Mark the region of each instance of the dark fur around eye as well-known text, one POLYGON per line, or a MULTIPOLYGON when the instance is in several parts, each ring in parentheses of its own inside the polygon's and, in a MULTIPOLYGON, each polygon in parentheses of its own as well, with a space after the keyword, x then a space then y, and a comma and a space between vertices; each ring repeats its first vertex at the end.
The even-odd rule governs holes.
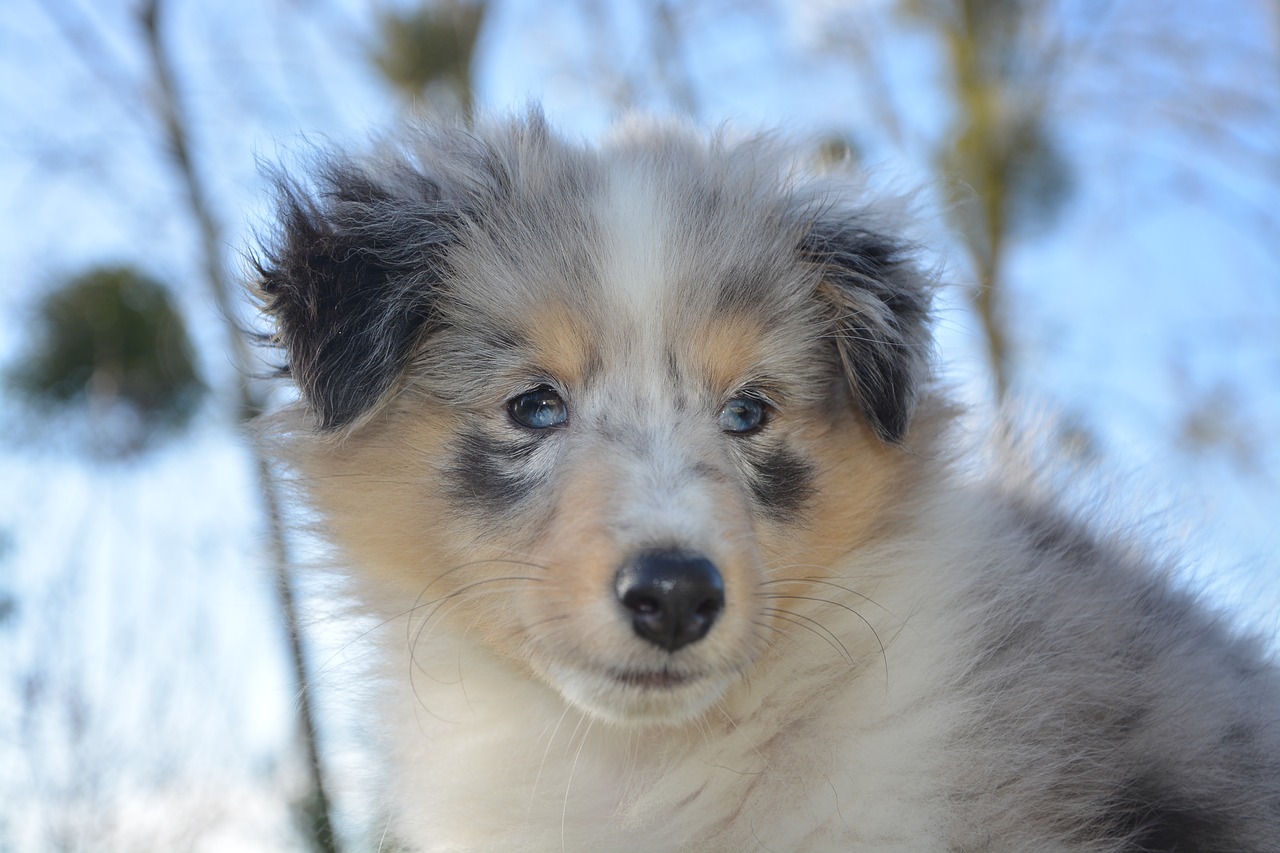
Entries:
POLYGON ((744 445, 747 469, 748 483, 753 497, 769 516, 779 521, 792 521, 802 510, 814 491, 813 479, 815 474, 813 466, 801 456, 785 448, 754 448, 744 445))
POLYGON ((451 497, 462 508, 488 515, 505 513, 527 499, 541 479, 530 468, 530 460, 540 443, 537 435, 513 441, 496 439, 478 430, 462 432, 453 443, 453 461, 445 471, 447 487, 451 497))

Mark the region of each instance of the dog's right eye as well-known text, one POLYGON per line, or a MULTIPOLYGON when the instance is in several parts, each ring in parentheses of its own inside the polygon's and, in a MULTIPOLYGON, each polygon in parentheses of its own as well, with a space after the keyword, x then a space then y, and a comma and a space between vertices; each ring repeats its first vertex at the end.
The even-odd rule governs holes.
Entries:
POLYGON ((517 424, 532 429, 545 429, 562 425, 567 421, 568 411, 564 401, 556 391, 545 385, 517 396, 509 400, 507 406, 510 416, 517 424))
POLYGON ((768 420, 768 410, 764 402, 754 397, 745 395, 730 399, 719 412, 719 424, 723 432, 740 435, 747 435, 759 431, 768 420))

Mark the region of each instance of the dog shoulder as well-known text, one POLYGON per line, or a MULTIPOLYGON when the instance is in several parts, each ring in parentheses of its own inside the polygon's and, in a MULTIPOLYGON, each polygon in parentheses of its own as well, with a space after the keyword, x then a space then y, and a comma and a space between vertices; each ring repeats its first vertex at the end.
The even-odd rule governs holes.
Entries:
POLYGON ((1144 556, 1142 547, 1095 531, 1053 501, 1022 487, 951 502, 977 518, 979 548, 970 551, 969 584, 947 604, 958 636, 955 689, 966 698, 966 721, 956 729, 951 746, 982 759, 965 771, 956 789, 989 791, 990 799, 965 806, 985 837, 1006 839, 1000 849, 1039 849, 1045 838, 1059 838, 1064 847, 1130 851, 1233 851, 1270 849, 1280 830, 1280 674, 1261 642, 1230 631, 1228 620, 1171 580, 1170 573, 1144 556))

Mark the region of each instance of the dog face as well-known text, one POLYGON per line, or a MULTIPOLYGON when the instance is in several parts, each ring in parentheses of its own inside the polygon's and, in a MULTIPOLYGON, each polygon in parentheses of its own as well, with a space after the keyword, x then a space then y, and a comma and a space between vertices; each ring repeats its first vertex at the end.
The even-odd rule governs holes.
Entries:
POLYGON ((832 563, 872 534, 895 478, 927 352, 928 288, 896 243, 878 234, 872 212, 843 207, 834 184, 804 180, 768 142, 706 143, 678 129, 631 129, 599 151, 560 142, 535 117, 475 133, 435 131, 377 162, 334 161, 321 170, 317 194, 284 181, 280 236, 261 264, 260 293, 304 398, 306 423, 296 432, 294 452, 312 498, 358 570, 386 593, 388 610, 422 620, 412 643, 428 637, 478 645, 545 680, 571 703, 600 718, 628 723, 681 722, 704 711, 745 675, 784 625, 804 622, 802 586, 830 576, 832 563))

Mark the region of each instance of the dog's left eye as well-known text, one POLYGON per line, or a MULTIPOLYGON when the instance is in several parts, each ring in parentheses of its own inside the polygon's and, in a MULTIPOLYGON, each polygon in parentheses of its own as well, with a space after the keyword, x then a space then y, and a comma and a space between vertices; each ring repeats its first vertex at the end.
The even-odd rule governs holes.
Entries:
POLYGON ((533 429, 545 429, 565 424, 568 414, 567 405, 557 392, 545 385, 536 389, 519 395, 508 401, 507 408, 512 419, 518 424, 533 429))
POLYGON ((757 398, 745 396, 731 398, 719 412, 719 425, 723 431, 735 434, 748 434, 756 431, 763 427, 767 419, 768 410, 766 404, 757 398))

